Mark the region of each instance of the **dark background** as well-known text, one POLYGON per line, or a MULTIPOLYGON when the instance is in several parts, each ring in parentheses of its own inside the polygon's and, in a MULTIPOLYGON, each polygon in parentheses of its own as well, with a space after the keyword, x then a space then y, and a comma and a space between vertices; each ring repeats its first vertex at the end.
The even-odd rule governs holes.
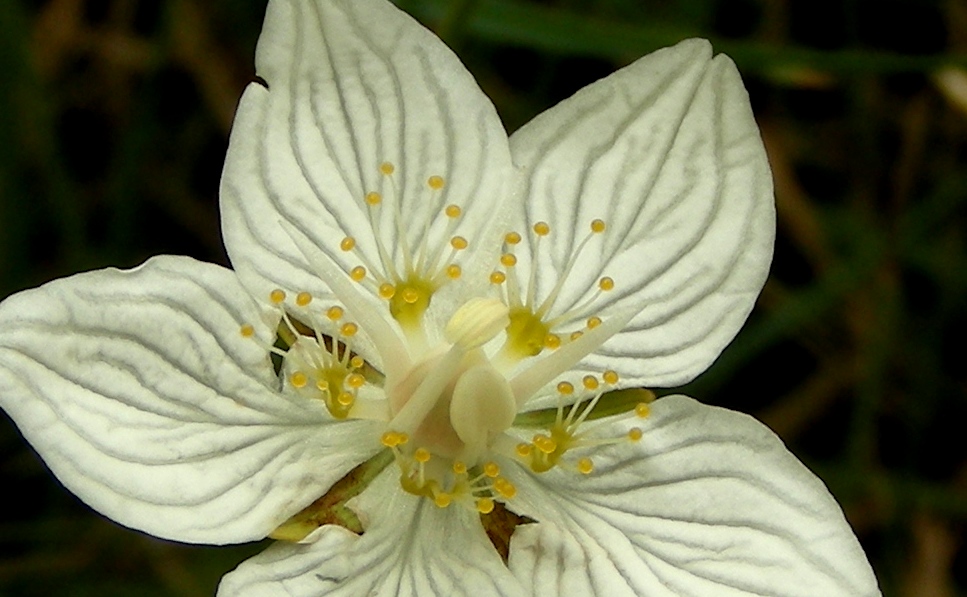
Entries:
MULTIPOLYGON (((967 362, 954 356, 967 331, 967 0, 400 0, 400 4, 441 35, 455 49, 494 101, 510 131, 580 87, 650 51, 689 36, 704 36, 735 59, 746 80, 774 169, 779 210, 779 237, 772 276, 747 327, 711 370, 686 389, 701 400, 754 414, 768 424, 829 484, 864 544, 887 596, 944 597, 967 594, 967 555, 963 530, 967 512, 967 362)), ((232 113, 243 86, 254 77, 253 56, 265 0, 4 0, 0 5, 0 296, 81 270, 137 264, 155 253, 177 253, 227 265, 218 227, 217 189, 232 113)), ((5 417, 0 423, 0 490, 9 504, 0 509, 0 596, 211 596, 220 576, 262 546, 219 548, 180 546, 123 529, 93 513, 59 485, 5 417)))

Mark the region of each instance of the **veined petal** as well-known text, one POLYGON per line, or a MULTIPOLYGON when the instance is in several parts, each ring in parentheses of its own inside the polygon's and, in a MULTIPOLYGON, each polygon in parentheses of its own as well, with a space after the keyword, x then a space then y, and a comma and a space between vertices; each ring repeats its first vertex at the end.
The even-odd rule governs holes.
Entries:
POLYGON ((380 0, 272 0, 269 5, 256 57, 257 71, 268 85, 253 83, 245 90, 236 116, 221 185, 223 228, 227 249, 240 276, 258 294, 276 288, 321 292, 326 285, 278 222, 285 220, 325 251, 344 271, 363 264, 373 277, 402 275, 407 256, 417 261, 423 246, 427 262, 439 250, 447 258, 450 235, 461 235, 469 241, 468 254, 484 246, 497 252, 500 230, 493 225, 511 168, 507 137, 493 107, 454 54, 426 29, 388 2, 380 0), (450 219, 444 211, 449 204, 460 206, 462 213, 450 219), (368 193, 379 193, 380 201, 374 208, 365 201, 368 193), (341 242, 350 236, 356 245, 347 252, 341 242))
MULTIPOLYGON (((509 563, 513 572, 532 593, 568 596, 633 597, 735 596, 808 597, 817 595, 851 597, 879 595, 876 582, 862 550, 834 499, 819 479, 809 472, 766 427, 746 415, 700 404, 684 395, 659 399, 644 424, 641 442, 593 452, 594 471, 576 481, 573 473, 556 470, 536 476, 517 471, 512 480, 518 489, 512 508, 540 522, 518 528, 512 540, 509 563)), ((619 418, 610 429, 616 437, 628 431, 631 423, 619 418)))
POLYGON ((743 324, 767 275, 774 237, 774 207, 770 171, 745 90, 733 63, 722 54, 713 59, 707 41, 690 40, 652 54, 590 86, 541 115, 511 137, 512 155, 521 172, 518 192, 524 199, 515 205, 528 227, 541 220, 550 224, 550 233, 538 248, 533 234, 517 249, 518 269, 526 272, 535 258, 537 299, 545 298, 564 273, 569 258, 589 231, 589 223, 600 217, 608 227, 589 241, 567 276, 552 315, 578 307, 578 317, 604 317, 631 304, 641 309, 627 327, 583 362, 590 370, 616 369, 625 385, 672 386, 687 382, 707 367, 743 324), (600 296, 584 309, 579 306, 595 293, 599 276, 613 277, 615 289, 600 296))
POLYGON ((323 405, 282 395, 265 347, 274 340, 275 321, 263 322, 267 314, 245 293, 232 271, 186 258, 162 256, 128 272, 109 269, 81 274, 14 295, 0 304, 0 403, 58 478, 89 505, 118 522, 161 537, 190 542, 225 543, 260 539, 324 492, 347 471, 378 449, 370 439, 379 433, 366 422, 334 423, 323 405), (245 324, 252 324, 257 338, 244 338, 239 329, 245 324))
POLYGON ((437 508, 428 500, 402 493, 394 474, 382 474, 361 496, 357 507, 370 522, 363 536, 356 536, 338 527, 323 527, 316 542, 307 545, 277 544, 241 565, 222 579, 218 593, 219 597, 359 597, 422 597, 436 595, 458 597, 522 597, 526 595, 491 546, 475 513, 461 507, 437 508))

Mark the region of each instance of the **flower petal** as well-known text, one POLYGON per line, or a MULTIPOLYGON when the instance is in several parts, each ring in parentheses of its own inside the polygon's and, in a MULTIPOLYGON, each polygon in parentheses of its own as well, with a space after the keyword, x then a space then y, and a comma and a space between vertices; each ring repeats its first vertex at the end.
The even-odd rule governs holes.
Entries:
POLYGON ((376 451, 378 431, 365 422, 334 423, 323 406, 283 395, 264 346, 272 342, 278 315, 272 320, 247 296, 231 270, 185 258, 164 256, 131 271, 103 270, 81 274, 12 296, 0 304, 0 403, 58 478, 90 506, 121 523, 161 537, 191 542, 224 543, 260 539, 321 494, 355 465, 376 451), (253 325, 257 338, 244 338, 239 330, 246 323, 253 325))
POLYGON ((705 369, 740 328, 764 282, 770 263, 775 230, 771 175, 745 89, 732 62, 723 55, 713 58, 707 41, 690 40, 652 54, 590 86, 541 115, 511 137, 512 154, 521 171, 519 217, 529 225, 546 220, 551 231, 538 248, 532 234, 517 250, 520 271, 528 271, 532 257, 536 262, 537 298, 544 299, 562 276, 566 277, 551 316, 576 308, 575 320, 595 315, 604 318, 630 304, 641 309, 628 327, 583 362, 591 370, 613 369, 622 375, 624 385, 672 386, 683 384, 705 369), (567 262, 597 217, 605 221, 608 229, 590 240, 568 275, 567 262), (581 304, 594 295, 601 276, 612 277, 616 286, 585 307, 581 304))
POLYGON ((279 543, 244 563, 222 579, 218 593, 219 597, 337 597, 371 596, 376 597, 421 597, 433 595, 460 597, 522 597, 526 595, 500 559, 486 537, 476 514, 457 506, 439 509, 428 500, 402 493, 395 474, 382 474, 360 498, 358 507, 370 517, 370 524, 363 535, 358 537, 338 527, 323 527, 316 542, 306 545, 279 543))
MULTIPOLYGON (((518 488, 518 496, 510 505, 520 513, 535 518, 540 523, 518 527, 511 543, 510 566, 514 573, 534 593, 587 597, 744 595, 853 597, 878 595, 876 581, 862 551, 839 507, 822 483, 786 450, 778 438, 753 418, 720 408, 706 406, 682 395, 656 401, 651 417, 641 427, 645 434, 638 444, 625 443, 592 453, 595 470, 587 477, 558 469, 537 477, 518 472, 512 479, 518 488)), ((609 430, 619 437, 634 423, 626 418, 613 421, 609 430)))
POLYGON ((506 196, 504 186, 512 171, 506 135, 493 107, 454 54, 426 29, 385 0, 272 0, 269 5, 256 59, 257 71, 268 85, 252 83, 244 94, 236 116, 221 185, 223 228, 228 250, 238 274, 258 294, 276 287, 322 293, 327 286, 279 223, 286 220, 326 252, 345 272, 360 264, 379 276, 388 276, 386 259, 400 270, 405 255, 416 258, 421 247, 450 254, 449 236, 456 233, 469 239, 470 251, 487 245, 497 252, 500 231, 494 227, 495 202, 506 196), (455 230, 449 228, 444 209, 450 203, 463 208, 455 230), (364 199, 369 192, 381 193, 382 203, 371 210, 364 199), (356 241, 349 253, 339 246, 347 235, 356 241), (393 174, 381 172, 382 163, 393 164, 393 174), (430 185, 430 176, 443 177, 430 185))

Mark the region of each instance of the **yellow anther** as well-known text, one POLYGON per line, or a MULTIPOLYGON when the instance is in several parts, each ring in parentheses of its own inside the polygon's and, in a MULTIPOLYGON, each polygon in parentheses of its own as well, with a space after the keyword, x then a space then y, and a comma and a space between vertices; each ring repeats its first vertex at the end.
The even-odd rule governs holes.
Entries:
POLYGON ((383 433, 380 440, 383 445, 387 447, 395 447, 404 443, 403 439, 405 434, 392 431, 388 431, 383 433))
POLYGON ((240 329, 240 334, 244 337, 249 338, 254 336, 255 330, 253 326, 249 324, 243 324, 240 329))
POLYGON ((380 172, 384 175, 390 175, 394 173, 395 169, 394 165, 389 162, 384 162, 379 166, 380 172))
POLYGON ((500 473, 500 468, 498 464, 494 462, 488 462, 483 466, 483 471, 485 475, 491 478, 496 478, 500 473))
POLYGON ((619 376, 618 373, 612 370, 608 370, 603 373, 603 378, 605 382, 610 385, 616 385, 619 380, 619 376))
POLYGON ((293 373, 290 377, 290 382, 294 387, 299 389, 303 388, 307 385, 308 381, 306 374, 300 371, 298 371, 293 373))
POLYGON ((445 492, 439 492, 434 498, 434 503, 437 507, 442 508, 446 508, 451 504, 452 500, 452 496, 445 492))
POLYGON ((541 221, 534 224, 533 229, 535 233, 539 236, 547 236, 550 232, 550 226, 545 222, 541 221))
POLYGON ((516 232, 511 232, 506 234, 504 239, 507 244, 511 245, 515 245, 520 243, 522 239, 521 235, 516 232))
POLYGON ((561 344, 561 338, 555 334, 548 334, 545 338, 544 343, 545 347, 553 350, 559 348, 561 344))
POLYGON ((509 481, 503 478, 497 478, 494 482, 494 490, 498 492, 503 497, 506 499, 510 499, 516 496, 516 487, 509 481))
POLYGON ((536 448, 545 454, 551 454, 557 449, 557 442, 549 436, 538 434, 533 437, 532 443, 536 448))
POLYGON ((593 233, 600 233, 604 232, 606 228, 606 223, 600 219, 596 219, 591 222, 590 228, 593 233))
POLYGON ((271 302, 275 304, 281 304, 286 298, 286 294, 283 290, 279 289, 275 289, 270 293, 269 297, 271 302))
POLYGON ((347 252, 352 250, 356 245, 356 240, 352 237, 346 237, 341 240, 340 245, 341 250, 347 252))
POLYGON ((515 255, 509 253, 505 253, 500 258, 500 262, 503 266, 508 267, 514 267, 517 263, 517 259, 515 255))
POLYGON ((602 321, 599 317, 595 316, 591 316, 586 322, 589 329, 593 329, 601 325, 602 321))
POLYGON ((591 375, 583 376, 582 382, 584 387, 588 390, 596 390, 599 386, 599 381, 595 377, 591 375))
POLYGON ((517 455, 522 458, 526 458, 530 456, 532 452, 532 444, 526 443, 518 443, 515 449, 517 455))
POLYGON ((322 392, 328 392, 329 388, 329 384, 327 380, 321 379, 316 380, 316 387, 322 392))
POLYGON ((569 395, 573 394, 574 388, 573 384, 563 381, 557 384, 557 390, 559 394, 565 395, 569 395))
POLYGON ((304 307, 310 304, 313 298, 311 294, 307 292, 299 292, 296 298, 296 304, 301 307, 304 307))
POLYGON ((365 364, 364 360, 360 355, 356 355, 351 358, 350 363, 351 368, 356 369, 361 369, 365 364))
POLYGON ((427 183, 430 188, 434 190, 439 190, 443 188, 444 184, 444 179, 437 175, 428 177, 427 183))
POLYGON ((629 440, 636 442, 641 440, 643 436, 643 432, 640 428, 634 427, 629 430, 627 435, 629 440))
POLYGON ((456 205, 452 204, 445 207, 445 213, 447 217, 452 218, 457 218, 461 216, 462 212, 461 208, 456 205))
POLYGON ((637 404, 635 408, 635 414, 640 418, 647 418, 650 414, 650 406, 646 403, 641 402, 637 404))
POLYGON ((337 321, 342 318, 344 312, 342 308, 338 306, 332 306, 327 310, 326 314, 327 318, 333 321, 337 321))
POLYGON ((409 435, 404 432, 400 432, 398 434, 397 433, 399 441, 399 445, 405 445, 409 440, 409 435))
POLYGON ((350 272, 350 276, 354 281, 359 282, 365 279, 367 271, 364 266, 355 266, 350 272))
POLYGON ((381 203, 382 199, 381 195, 376 192, 368 192, 365 197, 365 201, 368 205, 373 206, 379 205, 381 203))
POLYGON ((361 375, 357 373, 352 373, 346 377, 345 381, 347 386, 353 389, 358 389, 362 387, 365 383, 365 378, 361 375))
POLYGON ((355 335, 358 331, 358 327, 355 323, 347 322, 340 328, 340 332, 343 336, 347 337, 351 337, 355 335))
POLYGON ((598 285, 601 291, 609 291, 613 290, 614 286, 614 280, 609 277, 602 277, 599 281, 598 285))
POLYGON ((414 452, 413 456, 416 461, 421 463, 425 463, 429 461, 431 457, 430 453, 427 449, 423 448, 419 448, 414 452))
POLYGON ((591 473, 594 467, 593 462, 590 458, 582 458, 578 461, 577 466, 579 472, 586 475, 591 473))
POLYGON ((403 290, 402 297, 404 302, 408 304, 415 304, 419 299, 419 292, 412 288, 408 287, 403 290))
POLYGON ((465 463, 461 461, 455 461, 452 466, 452 471, 453 469, 454 474, 461 475, 466 474, 467 470, 467 467, 465 463))
POLYGON ((476 507, 479 513, 484 514, 489 514, 494 510, 495 506, 495 502, 490 498, 481 498, 476 501, 476 507))
POLYGON ((458 236, 452 237, 450 243, 453 249, 458 250, 465 250, 468 246, 468 241, 464 237, 458 236))
POLYGON ((337 402, 342 406, 349 406, 353 404, 355 398, 351 393, 345 392, 341 392, 337 397, 337 402))
POLYGON ((489 278, 491 283, 496 285, 503 284, 506 280, 506 275, 502 272, 496 271, 491 273, 489 278))
POLYGON ((583 334, 583 332, 579 331, 575 331, 570 334, 569 338, 572 342, 580 338, 583 334))
POLYGON ((392 299, 395 294, 396 290, 395 285, 388 283, 384 283, 379 286, 378 292, 380 297, 386 300, 392 299))
POLYGON ((451 264, 447 266, 446 271, 447 276, 451 279, 458 279, 462 274, 462 269, 459 265, 455 264, 451 264))

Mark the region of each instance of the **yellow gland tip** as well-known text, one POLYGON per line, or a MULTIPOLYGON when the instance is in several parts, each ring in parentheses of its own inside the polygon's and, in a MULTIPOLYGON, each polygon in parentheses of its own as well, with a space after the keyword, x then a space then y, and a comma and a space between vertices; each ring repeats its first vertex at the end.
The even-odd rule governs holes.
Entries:
POLYGON ((430 460, 431 456, 430 452, 426 449, 421 447, 416 450, 413 455, 414 458, 417 462, 424 463, 428 462, 430 460))
POLYGON ((583 386, 588 390, 596 390, 599 386, 599 382, 594 376, 588 375, 583 377, 582 382, 583 386))
POLYGON ((403 438, 403 434, 397 432, 391 431, 387 431, 382 434, 381 438, 381 442, 384 446, 392 448, 404 443, 403 438))
POLYGON ((286 299, 286 293, 280 289, 276 289, 271 291, 269 297, 271 302, 275 304, 280 304, 286 299))
POLYGON ((447 266, 446 271, 447 276, 451 279, 458 279, 462 274, 462 269, 459 265, 455 264, 451 264, 447 266))
POLYGON ((413 288, 405 288, 402 294, 403 301, 409 304, 415 304, 419 299, 419 292, 413 288))
POLYGON ((497 478, 494 482, 494 490, 498 492, 503 497, 506 499, 510 499, 516 496, 516 487, 509 481, 503 478, 497 478))
POLYGON ((517 263, 517 259, 515 255, 509 253, 505 253, 500 258, 500 262, 503 266, 508 267, 514 267, 517 263))
POLYGON ((459 236, 455 236, 451 239, 450 243, 453 249, 458 250, 465 250, 468 246, 468 241, 463 237, 459 236))
POLYGON ((509 245, 515 245, 520 243, 522 239, 521 235, 516 232, 510 232, 505 235, 504 241, 509 245))
POLYGON ((452 503, 452 499, 451 495, 445 492, 439 492, 434 498, 434 504, 438 507, 442 509, 447 507, 452 503))
POLYGON ((379 286, 378 292, 380 297, 386 300, 392 299, 395 294, 396 290, 395 286, 389 283, 384 283, 379 286))
POLYGON ((452 218, 457 218, 462 215, 462 211, 460 207, 456 205, 452 204, 445 207, 445 213, 447 217, 452 218))
POLYGON ((618 373, 612 370, 608 370, 603 373, 603 378, 606 383, 610 385, 615 385, 619 382, 619 377, 618 373))
POLYGON ((350 272, 350 276, 354 281, 359 282, 365 279, 367 271, 365 267, 361 266, 355 266, 350 272))
POLYGON ((365 382, 365 378, 361 375, 357 373, 352 373, 346 377, 346 385, 353 389, 358 389, 362 387, 365 382))
POLYGON ((563 395, 568 395, 573 394, 574 388, 573 384, 563 381, 557 384, 557 392, 563 395))
POLYGON ((308 382, 308 377, 302 372, 298 371, 293 373, 290 377, 290 381, 292 385, 296 388, 300 389, 305 387, 308 382))
POLYGON ((515 449, 517 455, 522 458, 528 458, 532 453, 532 445, 528 443, 518 443, 515 449))
POLYGON ((363 367, 365 363, 364 359, 360 355, 355 355, 350 359, 350 364, 353 369, 359 369, 363 367))
POLYGON ((452 466, 453 473, 459 475, 466 474, 467 470, 467 467, 465 463, 461 461, 455 461, 452 466))
POLYGON ((535 447, 544 454, 551 454, 557 449, 557 442, 552 438, 542 434, 538 434, 533 437, 532 442, 535 447))
POLYGON ((326 314, 327 318, 333 321, 337 321, 342 318, 344 312, 342 308, 337 306, 332 306, 327 310, 326 314))
POLYGON ((253 326, 249 324, 245 324, 240 327, 240 333, 242 337, 249 338, 253 337, 255 333, 255 330, 253 326))
POLYGON ((495 271, 490 274, 489 279, 492 284, 497 285, 503 284, 506 280, 506 276, 504 273, 495 271))
POLYGON ((541 221, 534 224, 533 229, 536 235, 541 236, 547 236, 550 232, 550 226, 545 222, 541 221))
POLYGON ((593 316, 586 321, 588 329, 593 329, 601 325, 602 321, 599 317, 593 316))
POLYGON ((340 405, 345 407, 352 405, 355 399, 353 395, 347 392, 342 392, 337 396, 337 401, 340 405))
POLYGON ((555 334, 549 334, 545 337, 544 344, 545 347, 551 349, 558 349, 561 345, 561 341, 560 337, 555 334))
POLYGON ((488 462, 483 466, 483 471, 485 475, 491 478, 496 478, 500 473, 500 468, 498 464, 494 462, 488 462))
POLYGON ((599 281, 598 285, 600 290, 605 291, 610 291, 614 289, 614 280, 609 277, 602 277, 599 281))
POLYGON ((578 461, 577 466, 579 472, 586 475, 591 473, 594 467, 593 462, 590 458, 582 458, 578 461))
POLYGON ((427 181, 428 186, 434 190, 439 190, 443 188, 444 184, 444 180, 441 176, 435 175, 429 177, 427 181))
POLYGON ((647 418, 650 414, 650 406, 647 404, 642 402, 637 404, 635 408, 635 414, 640 418, 647 418))
POLYGON ((606 228, 606 223, 600 219, 596 219, 591 222, 590 228, 593 233, 600 233, 604 232, 606 228))
POLYGON ((346 337, 351 337, 355 335, 358 331, 358 327, 355 323, 349 322, 343 325, 340 330, 341 334, 346 337))
POLYGON ((356 245, 356 240, 352 237, 346 237, 341 240, 340 245, 341 250, 345 252, 351 251, 356 245))
POLYGON ((388 162, 383 162, 379 168, 381 173, 385 175, 390 175, 394 173, 396 167, 392 163, 388 162))
POLYGON ((490 498, 481 498, 476 501, 476 507, 479 513, 484 514, 489 514, 494 510, 495 506, 494 500, 490 498))
POLYGON ((627 435, 628 439, 633 442, 637 442, 641 440, 643 436, 643 432, 640 428, 634 427, 629 430, 627 435))
POLYGON ((329 388, 329 384, 327 380, 320 379, 316 381, 316 388, 323 392, 328 392, 329 388))
POLYGON ((376 192, 370 192, 365 195, 365 201, 368 205, 373 206, 379 205, 381 203, 382 199, 381 195, 376 192))
POLYGON ((296 304, 301 307, 304 307, 310 304, 313 298, 311 294, 307 292, 299 292, 296 298, 296 304))

